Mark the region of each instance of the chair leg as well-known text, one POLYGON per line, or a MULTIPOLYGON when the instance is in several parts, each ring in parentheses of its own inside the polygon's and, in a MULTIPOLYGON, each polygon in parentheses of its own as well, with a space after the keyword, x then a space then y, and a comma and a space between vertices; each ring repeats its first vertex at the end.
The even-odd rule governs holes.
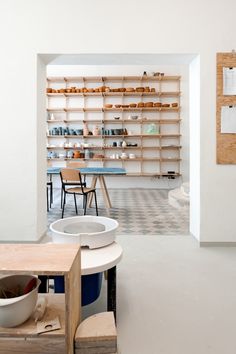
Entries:
POLYGON ((49 198, 48 194, 49 190, 48 192, 48 186, 46 191, 47 201, 47 212, 49 212, 49 198))
POLYGON ((66 202, 66 193, 64 192, 63 206, 62 209, 62 219, 64 216, 64 210, 66 202))
POLYGON ((86 215, 87 203, 87 194, 84 194, 84 215, 86 215))
POLYGON ((78 212, 76 200, 76 195, 74 192, 74 201, 75 205, 76 215, 78 215, 78 212))
POLYGON ((51 182, 50 196, 50 208, 52 206, 53 200, 53 185, 51 182))
POLYGON ((96 214, 98 217, 98 213, 97 202, 96 191, 94 191, 94 197, 96 210, 96 214))
POLYGON ((63 202, 63 188, 61 186, 61 208, 62 210, 63 202))

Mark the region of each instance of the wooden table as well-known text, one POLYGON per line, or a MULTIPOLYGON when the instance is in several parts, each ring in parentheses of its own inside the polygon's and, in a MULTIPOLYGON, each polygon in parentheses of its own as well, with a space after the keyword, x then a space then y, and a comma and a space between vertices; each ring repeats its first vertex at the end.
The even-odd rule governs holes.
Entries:
POLYGON ((35 323, 32 318, 23 324, 14 328, 0 328, 0 354, 25 353, 37 353, 44 354, 48 353, 55 354, 63 353, 74 354, 74 338, 75 332, 80 322, 81 305, 80 258, 80 245, 76 244, 0 244, 0 275, 21 274, 33 274, 41 276, 64 276, 65 282, 65 295, 60 297, 56 294, 47 294, 50 308, 47 312, 56 315, 60 315, 62 329, 56 331, 44 333, 38 336, 35 323))
MULTIPOLYGON (((96 167, 87 167, 85 168, 78 168, 83 175, 91 175, 92 177, 92 181, 91 188, 95 188, 97 183, 97 181, 99 181, 101 190, 103 195, 104 201, 106 208, 111 208, 112 206, 107 188, 104 176, 113 176, 126 175, 126 170, 122 168, 118 168, 96 167)), ((54 174, 59 174, 61 169, 64 167, 48 167, 47 170, 47 174, 51 176, 54 174)), ((93 196, 91 192, 89 198, 88 203, 89 207, 91 207, 92 199, 93 196)))

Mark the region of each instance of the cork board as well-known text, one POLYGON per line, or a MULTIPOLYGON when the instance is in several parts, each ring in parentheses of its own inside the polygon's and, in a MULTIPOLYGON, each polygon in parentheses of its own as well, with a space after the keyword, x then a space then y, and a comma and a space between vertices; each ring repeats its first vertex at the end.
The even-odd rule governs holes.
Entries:
POLYGON ((217 81, 216 104, 216 118, 217 152, 217 164, 236 164, 236 133, 221 133, 221 108, 225 106, 236 106, 236 95, 227 95, 227 96, 223 94, 223 72, 224 68, 236 68, 236 53, 217 53, 217 81))

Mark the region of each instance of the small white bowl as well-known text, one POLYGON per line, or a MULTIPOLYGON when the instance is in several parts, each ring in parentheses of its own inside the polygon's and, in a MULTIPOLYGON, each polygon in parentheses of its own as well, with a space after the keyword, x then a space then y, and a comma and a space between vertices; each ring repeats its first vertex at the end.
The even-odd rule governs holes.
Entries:
POLYGON ((28 284, 31 279, 36 278, 37 280, 37 284, 35 288, 27 294, 21 296, 5 299, 0 297, 0 327, 15 327, 23 323, 30 317, 34 310, 37 302, 38 296, 38 288, 41 282, 37 277, 29 275, 10 275, 12 276, 7 276, 0 279, 0 287, 9 288, 13 288, 18 285, 19 285, 23 288, 28 284))

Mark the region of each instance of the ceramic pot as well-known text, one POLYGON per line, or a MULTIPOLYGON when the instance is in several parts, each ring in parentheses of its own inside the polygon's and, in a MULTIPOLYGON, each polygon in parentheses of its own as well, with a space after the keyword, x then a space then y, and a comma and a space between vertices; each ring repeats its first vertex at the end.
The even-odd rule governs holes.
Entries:
POLYGON ((76 150, 75 152, 74 150, 74 154, 73 157, 76 158, 80 158, 80 151, 76 150))

